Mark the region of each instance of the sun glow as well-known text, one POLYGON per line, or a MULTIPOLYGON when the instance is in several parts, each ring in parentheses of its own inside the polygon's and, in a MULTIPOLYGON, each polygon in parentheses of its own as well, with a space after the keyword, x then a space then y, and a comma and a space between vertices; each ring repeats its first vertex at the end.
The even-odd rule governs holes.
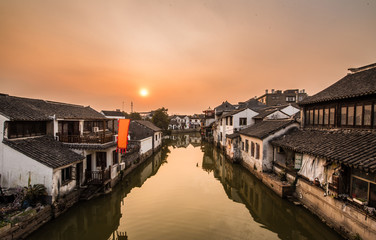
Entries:
POLYGON ((146 97, 149 93, 147 89, 142 89, 140 90, 140 94, 142 97, 146 97))

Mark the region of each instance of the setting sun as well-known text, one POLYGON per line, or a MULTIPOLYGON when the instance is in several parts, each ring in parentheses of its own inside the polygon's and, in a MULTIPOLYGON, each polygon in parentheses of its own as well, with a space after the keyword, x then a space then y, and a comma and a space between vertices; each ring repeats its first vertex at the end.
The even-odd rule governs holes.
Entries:
POLYGON ((140 90, 140 94, 142 97, 146 97, 149 93, 147 89, 142 89, 140 90))

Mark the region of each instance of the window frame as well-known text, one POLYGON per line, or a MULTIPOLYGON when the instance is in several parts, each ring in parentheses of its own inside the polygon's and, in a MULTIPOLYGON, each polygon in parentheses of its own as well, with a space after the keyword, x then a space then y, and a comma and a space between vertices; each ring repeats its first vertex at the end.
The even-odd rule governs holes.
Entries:
POLYGON ((61 181, 63 185, 67 184, 68 183, 72 180, 73 180, 72 175, 72 166, 71 166, 61 169, 61 181))

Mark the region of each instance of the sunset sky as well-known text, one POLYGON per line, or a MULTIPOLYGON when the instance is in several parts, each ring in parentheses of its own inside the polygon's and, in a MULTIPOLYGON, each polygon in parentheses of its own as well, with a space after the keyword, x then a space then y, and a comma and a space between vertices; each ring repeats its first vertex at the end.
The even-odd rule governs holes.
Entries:
POLYGON ((367 65, 376 62, 376 1, 348 0, 206 0, 197 1, 151 0, 118 1, 76 0, 52 1, 32 0, 0 0, 0 92, 10 95, 89 105, 99 111, 121 109, 124 100, 124 110, 130 112, 130 102, 134 101, 134 111, 149 111, 163 106, 169 109, 169 114, 187 114, 200 113, 209 107, 213 108, 226 100, 235 103, 264 94, 266 89, 282 89, 295 88, 304 89, 311 95, 332 84, 347 74, 347 68, 367 65), (141 89, 147 90, 148 94, 140 95, 141 89))

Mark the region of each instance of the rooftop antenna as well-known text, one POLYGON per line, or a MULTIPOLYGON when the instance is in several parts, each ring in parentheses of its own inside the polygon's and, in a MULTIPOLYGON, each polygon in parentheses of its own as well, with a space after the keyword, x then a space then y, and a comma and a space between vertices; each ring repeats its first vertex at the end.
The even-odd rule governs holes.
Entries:
POLYGON ((124 100, 122 103, 122 110, 124 113, 124 100))
POLYGON ((133 101, 131 101, 131 113, 133 113, 133 101))

